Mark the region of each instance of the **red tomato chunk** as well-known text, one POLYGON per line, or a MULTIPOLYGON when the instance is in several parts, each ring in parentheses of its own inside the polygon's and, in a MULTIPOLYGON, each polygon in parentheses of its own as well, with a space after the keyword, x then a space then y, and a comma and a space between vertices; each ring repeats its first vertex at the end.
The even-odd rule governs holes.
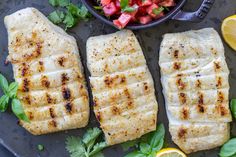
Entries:
POLYGON ((175 0, 128 0, 128 4, 125 3, 126 0, 101 0, 100 2, 103 9, 104 15, 112 19, 115 26, 121 29, 127 26, 128 24, 133 23, 147 24, 154 20, 158 19, 164 16, 170 9, 176 5, 175 0))

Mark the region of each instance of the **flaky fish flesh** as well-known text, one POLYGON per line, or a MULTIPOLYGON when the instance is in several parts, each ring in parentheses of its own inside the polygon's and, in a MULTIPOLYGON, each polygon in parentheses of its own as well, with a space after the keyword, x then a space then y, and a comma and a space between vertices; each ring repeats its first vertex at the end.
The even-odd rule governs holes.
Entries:
POLYGON ((155 93, 153 80, 148 68, 141 48, 135 36, 131 31, 125 30, 113 34, 98 36, 89 38, 87 42, 87 64, 91 74, 90 83, 92 90, 94 105, 94 111, 104 133, 105 133, 106 141, 109 145, 113 145, 138 138, 143 135, 156 129, 157 113, 158 108, 155 93))
POLYGON ((5 24, 8 32, 9 52, 8 60, 12 62, 15 80, 19 85, 18 96, 26 113, 30 120, 30 124, 21 120, 20 124, 33 134, 37 135, 64 130, 83 127, 87 125, 89 117, 89 106, 88 95, 79 54, 76 40, 71 36, 65 33, 65 31, 51 23, 41 12, 34 8, 26 8, 5 17, 5 24))
POLYGON ((164 98, 165 96, 166 109, 169 121, 169 130, 172 136, 173 141, 184 151, 188 153, 214 148, 223 144, 229 139, 230 133, 229 123, 232 119, 228 104, 229 102, 229 85, 228 81, 229 71, 225 60, 223 44, 217 32, 211 28, 207 28, 197 31, 191 31, 180 33, 166 34, 161 44, 159 63, 161 70, 163 90, 164 98))

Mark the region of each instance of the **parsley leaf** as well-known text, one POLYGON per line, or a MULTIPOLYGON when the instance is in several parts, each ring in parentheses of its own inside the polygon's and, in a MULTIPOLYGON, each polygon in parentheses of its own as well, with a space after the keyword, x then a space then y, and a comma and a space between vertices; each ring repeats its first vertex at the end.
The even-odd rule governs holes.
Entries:
POLYGON ((58 24, 62 22, 65 16, 63 11, 61 11, 55 10, 57 11, 53 11, 53 12, 49 14, 48 19, 54 23, 54 24, 58 24))
POLYGON ((49 0, 49 4, 50 4, 55 7, 60 6, 60 7, 64 7, 68 5, 69 5, 70 1, 71 0, 49 0))
POLYGON ((81 138, 72 136, 73 137, 68 137, 66 141, 66 148, 69 153, 70 153, 70 157, 101 157, 103 156, 100 151, 104 149, 107 145, 106 142, 99 142, 95 144, 98 140, 97 140, 99 136, 102 133, 100 129, 98 128, 91 128, 93 129, 88 129, 86 133, 84 135, 82 139, 81 138))
POLYGON ((12 110, 15 115, 20 119, 27 122, 30 122, 24 111, 22 106, 21 105, 20 101, 18 99, 14 98, 12 101, 12 110))

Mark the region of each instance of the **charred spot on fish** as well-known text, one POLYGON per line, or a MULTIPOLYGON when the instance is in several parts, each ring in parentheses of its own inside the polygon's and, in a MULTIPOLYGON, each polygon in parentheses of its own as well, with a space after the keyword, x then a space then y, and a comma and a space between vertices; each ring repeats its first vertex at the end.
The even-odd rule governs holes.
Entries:
POLYGON ((29 81, 28 78, 24 78, 26 79, 23 79, 23 90, 22 88, 23 92, 29 92, 30 79, 29 81))
POLYGON ((203 105, 201 104, 200 104, 196 107, 198 108, 198 112, 203 113, 205 112, 205 109, 203 105))
POLYGON ((59 57, 57 61, 60 66, 64 67, 65 57, 59 57))
POLYGON ((38 72, 43 72, 45 68, 44 67, 44 63, 41 61, 39 61, 38 64, 38 72))
POLYGON ((68 113, 72 113, 72 111, 73 103, 72 105, 69 101, 65 106, 66 110, 68 113))
POLYGON ((222 86, 222 78, 221 77, 217 77, 217 82, 216 87, 219 88, 222 86))
POLYGON ((134 105, 132 101, 128 101, 127 105, 129 110, 130 109, 134 106, 134 105))
POLYGON ((221 116, 224 116, 228 114, 228 110, 227 109, 223 104, 219 104, 217 107, 217 109, 221 116))
POLYGON ((216 72, 217 71, 221 69, 221 68, 220 64, 218 62, 214 62, 214 67, 216 72))
POLYGON ((182 80, 181 78, 178 78, 176 82, 177 86, 180 90, 184 90, 186 86, 186 85, 182 80))
POLYGON ((31 99, 29 95, 23 98, 24 102, 25 102, 30 105, 31 103, 31 99))
POLYGON ((184 104, 187 102, 186 95, 185 93, 180 93, 179 96, 180 101, 183 105, 184 104))
POLYGON ((50 127, 55 127, 56 129, 57 125, 57 122, 55 120, 51 120, 51 122, 50 120, 48 124, 49 126, 50 127))
POLYGON ((119 108, 115 106, 112 106, 111 110, 112 110, 113 115, 120 115, 121 113, 119 112, 121 112, 119 108))
POLYGON ((128 89, 126 88, 125 87, 124 92, 125 96, 129 99, 131 99, 131 95, 128 89))
POLYGON ((66 73, 62 73, 61 78, 62 85, 65 85, 69 80, 68 74, 66 73))
POLYGON ((185 137, 187 133, 187 129, 185 128, 183 128, 181 127, 178 132, 178 136, 180 140, 181 139, 185 137))
POLYGON ((144 89, 146 92, 149 88, 148 83, 146 82, 143 83, 144 89))
POLYGON ((182 118, 182 119, 187 120, 189 117, 189 108, 183 107, 181 112, 182 118))
POLYGON ((196 86, 197 88, 201 88, 201 81, 198 79, 196 82, 196 86))
POLYGON ((47 101, 50 105, 53 101, 51 97, 47 92, 46 95, 47 101))
POLYGON ((198 93, 198 103, 199 105, 203 105, 204 101, 204 97, 202 93, 198 93))
POLYGON ((220 91, 218 91, 217 96, 218 97, 217 101, 218 103, 222 103, 224 100, 224 94, 220 91))
POLYGON ((173 65, 173 69, 178 70, 181 68, 181 63, 179 62, 175 62, 173 65))
POLYGON ((41 42, 37 42, 36 45, 36 56, 34 57, 37 57, 41 55, 42 43, 41 42))
POLYGON ((126 82, 126 77, 124 76, 122 76, 120 82, 122 84, 126 82))
POLYGON ((31 121, 32 119, 33 121, 34 117, 32 112, 28 112, 28 116, 31 121))
POLYGON ((65 100, 69 100, 71 97, 71 93, 69 88, 63 87, 62 89, 62 93, 63 97, 65 100))
POLYGON ((25 62, 23 63, 22 64, 22 69, 21 76, 24 76, 22 77, 29 75, 29 67, 25 62))
POLYGON ((179 57, 179 50, 175 50, 174 53, 174 58, 178 59, 179 57))
POLYGON ((50 83, 47 76, 42 76, 41 79, 41 85, 44 87, 49 88, 50 87, 50 83))
POLYGON ((104 80, 105 85, 109 87, 112 85, 113 81, 113 79, 108 76, 106 76, 104 80))
POLYGON ((177 74, 176 77, 182 77, 184 75, 182 74, 177 74))
POLYGON ((49 108, 49 111, 51 118, 55 118, 54 108, 53 110, 53 108, 49 108))

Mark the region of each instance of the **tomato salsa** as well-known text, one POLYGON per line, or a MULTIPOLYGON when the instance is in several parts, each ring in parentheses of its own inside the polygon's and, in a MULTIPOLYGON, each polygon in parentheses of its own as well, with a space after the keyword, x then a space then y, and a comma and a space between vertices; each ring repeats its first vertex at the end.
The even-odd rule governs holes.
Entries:
POLYGON ((172 7, 176 5, 176 0, 99 0, 99 4, 105 16, 112 19, 115 26, 120 29, 124 28, 126 26, 131 23, 135 23, 146 24, 152 21, 160 18, 165 15, 165 13, 169 11, 172 7))

